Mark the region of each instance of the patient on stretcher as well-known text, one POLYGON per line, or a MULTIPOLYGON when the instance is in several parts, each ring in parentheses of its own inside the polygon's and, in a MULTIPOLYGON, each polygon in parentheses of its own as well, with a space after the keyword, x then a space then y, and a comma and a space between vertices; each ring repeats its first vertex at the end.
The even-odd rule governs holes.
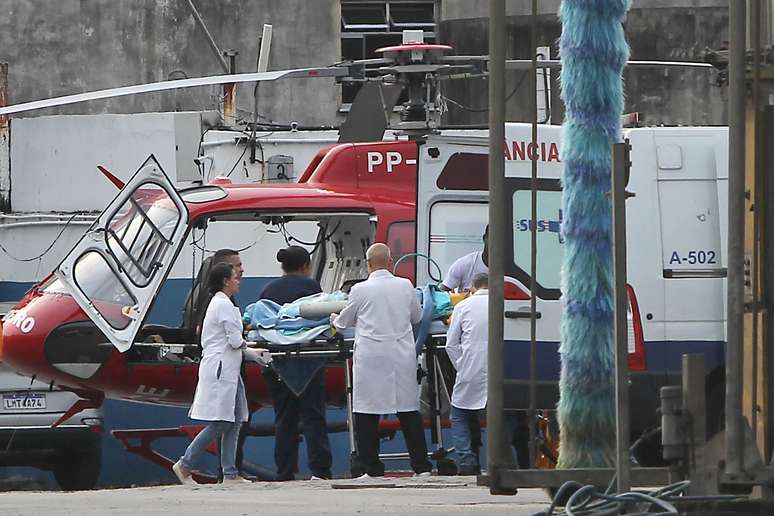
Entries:
MULTIPOLYGON (((246 339, 282 345, 307 343, 321 336, 330 336, 329 317, 331 313, 338 313, 346 304, 348 296, 342 290, 331 293, 323 292, 300 298, 292 302, 281 305, 269 299, 261 299, 247 306, 242 320, 249 331, 246 339)), ((415 336, 418 343, 423 343, 433 321, 444 320, 451 312, 456 300, 448 293, 431 286, 416 289, 418 299, 423 307, 423 319, 415 329, 415 336)), ((433 329, 446 330, 437 326, 433 329)))

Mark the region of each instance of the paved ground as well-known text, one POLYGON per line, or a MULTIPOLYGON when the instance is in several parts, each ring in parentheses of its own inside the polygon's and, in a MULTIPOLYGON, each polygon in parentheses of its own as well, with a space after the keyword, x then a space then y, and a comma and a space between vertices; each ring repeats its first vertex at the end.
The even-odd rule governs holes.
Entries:
POLYGON ((229 487, 203 486, 169 486, 91 491, 71 493, 53 492, 9 492, 0 494, 0 515, 67 515, 90 516, 104 515, 159 516, 183 515, 187 516, 274 515, 326 514, 347 515, 433 515, 466 514, 526 516, 547 508, 547 497, 541 490, 531 489, 521 491, 514 497, 491 496, 486 488, 476 487, 474 477, 433 477, 426 479, 391 479, 375 482, 367 488, 347 489, 341 487, 356 485, 356 481, 303 481, 288 483, 256 483, 229 487))

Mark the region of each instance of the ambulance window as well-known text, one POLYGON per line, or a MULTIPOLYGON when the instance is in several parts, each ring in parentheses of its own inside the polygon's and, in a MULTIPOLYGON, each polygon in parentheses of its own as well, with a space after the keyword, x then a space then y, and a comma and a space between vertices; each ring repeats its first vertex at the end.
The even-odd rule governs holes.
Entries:
POLYGON ((387 245, 389 246, 393 259, 396 263, 400 260, 395 273, 399 276, 413 280, 415 276, 416 257, 408 257, 401 260, 401 257, 415 251, 415 221, 402 221, 393 223, 388 227, 387 240, 387 245))
MULTIPOLYGON (((562 215, 561 200, 561 192, 556 180, 554 189, 542 189, 537 191, 537 256, 536 279, 538 296, 544 299, 558 299, 560 295, 560 274, 563 252, 563 238, 561 232, 562 215)), ((528 180, 526 187, 517 189, 512 193, 512 264, 515 268, 514 275, 526 285, 530 285, 531 259, 531 199, 532 193, 529 189, 528 180)))
POLYGON ((136 306, 136 301, 107 262, 104 256, 96 251, 87 251, 79 257, 74 266, 73 275, 76 284, 97 310, 113 328, 121 330, 127 327, 131 320, 122 314, 122 308, 136 306))
POLYGON ((446 190, 475 190, 488 191, 488 154, 456 153, 450 156, 442 171, 439 175, 436 183, 439 189, 446 190))
MULTIPOLYGON (((434 262, 438 264, 444 277, 455 260, 469 253, 483 250, 483 243, 482 236, 488 221, 488 204, 481 202, 437 202, 431 206, 430 219, 429 253, 434 262)), ((429 277, 434 278, 439 274, 433 263, 427 263, 429 277)))
POLYGON ((111 217, 107 229, 107 241, 108 247, 118 263, 124 268, 130 281, 139 287, 144 287, 148 285, 161 265, 171 247, 170 239, 181 220, 181 214, 165 189, 155 183, 145 183, 138 188, 111 217))

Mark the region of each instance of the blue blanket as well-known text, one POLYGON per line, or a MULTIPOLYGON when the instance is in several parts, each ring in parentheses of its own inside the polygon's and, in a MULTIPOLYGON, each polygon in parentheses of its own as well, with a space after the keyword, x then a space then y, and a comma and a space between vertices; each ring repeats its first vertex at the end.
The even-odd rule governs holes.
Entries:
MULTIPOLYGON (((269 342, 273 344, 288 345, 302 344, 313 340, 325 333, 330 327, 329 318, 314 320, 306 319, 300 316, 300 306, 305 303, 346 300, 346 294, 339 292, 329 294, 321 293, 305 297, 284 305, 280 305, 268 299, 261 299, 246 308, 243 318, 244 323, 251 325, 253 329, 248 332, 248 340, 269 342)), ((438 290, 435 285, 429 285, 415 290, 423 309, 422 318, 413 328, 417 356, 421 353, 433 320, 446 316, 452 311, 451 299, 448 293, 438 290)), ((275 359, 271 366, 277 374, 296 395, 303 393, 312 378, 324 365, 324 359, 295 357, 291 359, 275 359)))

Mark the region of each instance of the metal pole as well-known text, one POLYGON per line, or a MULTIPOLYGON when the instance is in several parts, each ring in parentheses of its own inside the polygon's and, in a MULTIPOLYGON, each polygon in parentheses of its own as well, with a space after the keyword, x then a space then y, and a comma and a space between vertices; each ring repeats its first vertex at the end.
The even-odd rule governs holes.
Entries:
MULTIPOLYGON (((764 394, 767 405, 764 410, 766 432, 764 450, 765 458, 769 465, 774 465, 773 443, 774 435, 774 385, 774 329, 772 325, 772 315, 774 296, 774 230, 774 202, 767 202, 762 205, 763 214, 761 265, 762 263, 761 280, 763 287, 762 298, 764 317, 762 332, 763 358, 763 365, 768 373, 764 375, 764 394)), ((763 147, 762 165, 763 171, 762 195, 766 199, 774 199, 774 175, 770 172, 774 167, 774 131, 769 130, 774 124, 774 110, 771 105, 767 105, 763 111, 762 143, 763 147)))
POLYGON ((753 435, 757 444, 758 428, 758 404, 759 354, 759 323, 760 279, 758 274, 761 269, 760 264, 761 216, 763 203, 762 190, 762 148, 760 106, 761 39, 761 0, 753 0, 750 14, 751 40, 754 48, 752 96, 754 135, 754 145, 753 156, 754 170, 753 189, 754 193, 753 204, 753 239, 752 260, 750 266, 750 276, 752 295, 752 323, 751 348, 752 352, 751 363, 752 372, 751 401, 751 424, 753 435))
POLYGON ((257 72, 264 72, 268 70, 268 65, 271 46, 271 42, 273 31, 273 26, 270 24, 264 24, 263 27, 262 36, 259 43, 259 52, 257 64, 257 72))
POLYGON ((628 351, 627 326, 627 310, 628 306, 627 287, 626 248, 626 174, 629 158, 629 141, 625 139, 625 143, 612 144, 612 170, 611 178, 613 243, 614 293, 615 366, 616 380, 616 465, 617 493, 629 492, 631 485, 631 469, 629 453, 630 439, 628 351))
POLYGON ((434 352, 432 361, 434 365, 435 373, 435 397, 434 401, 435 405, 433 409, 435 416, 434 424, 435 422, 434 431, 437 436, 437 440, 436 444, 438 449, 443 449, 444 447, 442 428, 441 407, 442 407, 441 400, 441 392, 439 386, 439 382, 443 382, 443 377, 440 364, 438 360, 437 349, 434 352))
POLYGON ((503 292, 507 209, 504 185, 505 93, 504 81, 505 61, 505 0, 490 0, 489 39, 489 201, 489 278, 488 387, 487 420, 488 429, 487 462, 490 492, 495 494, 500 491, 501 471, 507 463, 506 436, 504 417, 504 331, 504 309, 503 292))
POLYGON ((710 486, 706 461, 706 410, 705 375, 704 354, 683 354, 682 359, 682 378, 683 412, 688 421, 689 463, 690 495, 697 496, 710 494, 709 490, 710 486))
POLYGON ((537 101, 536 97, 537 83, 537 0, 532 0, 531 25, 530 29, 531 35, 532 68, 530 72, 530 86, 531 136, 531 143, 534 150, 531 156, 531 230, 530 305, 530 363, 528 423, 529 439, 529 460, 530 468, 535 463, 536 451, 536 437, 535 433, 536 411, 536 329, 537 296, 536 292, 537 258, 537 161, 538 157, 537 128, 537 101))
POLYGON ((725 418, 726 422, 726 474, 739 475, 743 468, 742 381, 743 308, 744 298, 744 264, 745 168, 745 118, 746 96, 745 82, 746 62, 746 0, 730 0, 729 6, 729 159, 728 204, 728 260, 727 305, 726 384, 725 418))
POLYGON ((208 30, 201 16, 193 2, 193 0, 187 0, 188 6, 198 26, 202 30, 206 37, 210 47, 221 65, 222 69, 227 73, 231 73, 229 69, 229 64, 224 58, 222 53, 214 39, 208 30))
POLYGON ((356 445, 354 435, 355 430, 354 427, 354 419, 352 403, 352 394, 353 390, 352 379, 352 374, 350 370, 350 360, 346 359, 344 362, 347 406, 347 416, 348 438, 351 455, 356 453, 356 445))
MULTIPOLYGON (((10 159, 9 120, 6 115, 0 115, 0 213, 7 213, 11 211, 11 192, 10 159)), ((5 107, 8 102, 8 63, 0 63, 0 107, 5 107)))
MULTIPOLYGON (((227 83, 223 85, 223 118, 225 126, 230 127, 236 125, 237 113, 236 109, 237 95, 236 85, 233 83, 227 83)), ((229 66, 229 73, 234 75, 237 71, 236 66, 236 57, 239 53, 238 51, 230 49, 224 50, 224 56, 228 58, 229 66)))

